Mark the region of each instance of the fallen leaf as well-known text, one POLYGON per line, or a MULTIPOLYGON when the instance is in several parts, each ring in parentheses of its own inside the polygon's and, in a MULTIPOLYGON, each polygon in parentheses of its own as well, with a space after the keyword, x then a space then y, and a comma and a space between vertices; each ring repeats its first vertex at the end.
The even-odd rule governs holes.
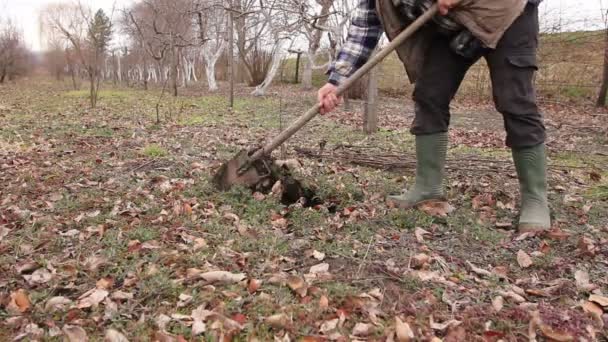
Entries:
POLYGON ((99 289, 95 288, 87 292, 80 297, 79 296, 79 301, 77 307, 80 309, 92 307, 97 307, 99 303, 103 301, 109 294, 108 290, 99 289))
POLYGON ((116 290, 118 291, 114 291, 111 295, 111 298, 118 301, 125 301, 133 299, 134 297, 133 293, 125 292, 120 290, 116 290))
POLYGON ((517 259, 519 266, 523 268, 527 268, 531 266, 533 263, 533 262, 531 258, 527 253, 522 250, 519 250, 517 254, 517 259))
POLYGON ((458 342, 465 341, 467 340, 467 336, 466 331, 463 326, 451 326, 448 331, 445 337, 445 341, 448 342, 458 342))
POLYGON ((576 270, 574 276, 577 288, 582 291, 589 292, 597 288, 597 286, 593 284, 590 283, 590 278, 588 272, 587 272, 583 270, 576 270))
POLYGON ((397 342, 408 342, 413 340, 414 338, 414 333, 407 322, 403 322, 399 317, 395 317, 395 330, 397 342))
POLYGON ((291 320, 286 314, 282 313, 278 314, 277 314, 267 317, 264 321, 265 323, 276 329, 284 329, 290 326, 291 320))
POLYGON ((590 314, 600 322, 602 322, 602 320, 603 310, 601 306, 595 303, 590 301, 587 301, 582 304, 583 311, 590 314))
POLYGON ((45 268, 40 268, 32 273, 31 275, 23 275, 23 278, 27 281, 30 286, 40 285, 49 282, 53 277, 51 273, 45 268))
POLYGON ((425 268, 423 267, 427 266, 431 259, 428 255, 423 253, 419 253, 412 257, 411 264, 412 262, 412 267, 416 269, 425 268))
POLYGON ((171 321, 171 317, 168 316, 163 314, 161 314, 154 319, 156 320, 154 320, 157 326, 160 330, 165 331, 166 329, 167 324, 171 321))
POLYGON ((4 226, 0 226, 0 243, 3 239, 3 238, 7 236, 11 231, 7 228, 4 226))
POLYGON ((548 325, 544 324, 540 324, 539 328, 540 328, 542 334, 546 337, 554 341, 561 342, 565 342, 574 341, 574 336, 566 332, 561 331, 557 331, 548 325))
POLYGON ((416 239, 419 243, 424 243, 424 236, 427 235, 431 235, 431 233, 421 228, 417 227, 416 227, 414 232, 416 239))
POLYGON ((593 256, 596 255, 599 250, 597 246, 595 241, 587 237, 581 237, 578 242, 577 246, 580 251, 584 254, 589 256, 593 256))
POLYGON ((445 217, 456 209, 447 202, 443 201, 428 201, 430 202, 425 202, 417 206, 417 209, 427 214, 427 215, 441 217, 445 217))
POLYGON ((443 331, 444 330, 450 327, 455 327, 461 324, 463 322, 453 319, 443 323, 437 323, 433 321, 433 317, 431 315, 430 320, 430 325, 433 330, 443 331))
POLYGON ((569 233, 561 230, 557 228, 550 230, 546 232, 546 236, 550 239, 555 240, 565 240, 567 239, 572 235, 569 233))
POLYGON ((326 334, 333 331, 337 329, 340 319, 338 318, 336 318, 331 320, 323 322, 321 325, 320 330, 321 333, 326 334))
POLYGON ((313 258, 314 258, 319 261, 323 261, 325 258, 325 253, 320 252, 316 250, 314 250, 312 254, 313 258))
POLYGON ((526 301, 525 297, 522 296, 518 294, 513 291, 499 291, 500 295, 509 298, 513 300, 517 303, 523 303, 526 301))
POLYGON ((304 280, 300 277, 292 275, 287 278, 287 284, 291 290, 292 290, 301 297, 305 297, 307 295, 308 287, 308 286, 304 280))
POLYGON ((110 329, 108 330, 107 330, 105 335, 104 342, 129 342, 129 341, 123 334, 118 331, 114 329, 110 329))
POLYGON ((96 284, 96 287, 100 289, 109 290, 114 286, 114 281, 113 279, 109 277, 105 277, 98 280, 96 284))
POLYGON ((606 297, 593 294, 595 295, 590 295, 589 300, 589 301, 594 302, 598 304, 603 307, 608 307, 608 297, 606 297))
POLYGON ((51 313, 57 311, 65 310, 67 307, 73 304, 73 301, 66 297, 58 296, 50 298, 46 303, 45 306, 45 311, 51 313))
POLYGON ((315 265, 310 268, 309 272, 312 274, 327 273, 329 270, 329 264, 325 263, 320 263, 322 264, 315 265))
POLYGON ((477 267, 470 262, 468 261, 466 261, 467 265, 470 267, 473 272, 479 275, 486 276, 492 276, 492 274, 491 272, 481 268, 477 267))
POLYGON ((492 306, 495 312, 497 313, 501 311, 504 305, 504 298, 501 296, 496 296, 492 301, 492 306))
POLYGON ((203 322, 199 320, 195 320, 192 325, 192 334, 193 336, 197 336, 202 334, 206 332, 207 328, 206 324, 203 322))
POLYGON ((213 271, 200 274, 199 277, 210 283, 217 283, 228 284, 237 283, 245 279, 246 275, 242 273, 236 274, 224 271, 213 271))
POLYGON ((374 326, 372 324, 362 323, 357 323, 353 329, 352 334, 352 335, 361 337, 365 337, 370 335, 373 331, 374 326))
POLYGON ((256 279, 250 279, 247 287, 249 293, 252 294, 256 292, 257 292, 261 285, 261 281, 260 281, 256 279))
POLYGON ((327 296, 323 295, 322 295, 319 300, 319 307, 323 309, 328 308, 329 306, 329 300, 327 296))
POLYGON ((28 311, 31 306, 31 303, 27 291, 20 289, 10 294, 10 301, 7 307, 7 312, 15 314, 20 314, 28 311))
POLYGON ((66 336, 69 341, 70 342, 85 342, 89 340, 86 331, 82 328, 78 326, 66 325, 61 329, 66 336))

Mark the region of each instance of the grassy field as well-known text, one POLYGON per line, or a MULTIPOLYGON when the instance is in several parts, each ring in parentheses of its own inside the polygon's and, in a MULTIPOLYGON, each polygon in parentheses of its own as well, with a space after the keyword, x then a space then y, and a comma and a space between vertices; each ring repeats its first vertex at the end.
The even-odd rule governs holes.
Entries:
POLYGON ((40 78, 0 87, 0 340, 82 341, 86 335, 92 340, 129 341, 318 341, 336 340, 403 341, 411 334, 418 341, 526 341, 534 335, 540 339, 605 340, 608 317, 603 311, 608 289, 608 174, 607 137, 583 116, 546 108, 550 131, 550 198, 555 228, 540 236, 517 236, 512 223, 517 219, 517 181, 502 139, 500 118, 484 109, 459 105, 451 134, 450 171, 446 184, 453 211, 444 217, 441 212, 395 210, 384 205, 384 195, 413 183, 412 165, 391 171, 376 167, 355 165, 339 156, 346 151, 371 158, 392 155, 411 161, 413 144, 407 128, 412 106, 390 98, 381 103, 381 132, 370 136, 360 133, 360 113, 344 111, 316 119, 274 156, 291 162, 293 175, 317 193, 319 205, 285 204, 273 193, 261 194, 240 187, 221 193, 210 182, 220 163, 241 149, 258 145, 314 102, 314 93, 300 93, 296 85, 273 88, 269 97, 248 97, 248 89, 239 88, 235 110, 227 110, 225 96, 187 89, 191 94, 162 100, 160 123, 156 123, 157 92, 105 87, 97 109, 89 109, 85 94, 40 78), (306 148, 319 153, 320 148, 332 154, 326 158, 301 156, 296 149, 306 148))
MULTIPOLYGON (((573 102, 578 104, 585 103, 594 103, 597 98, 602 75, 603 67, 605 33, 602 31, 572 32, 542 35, 538 54, 540 69, 537 78, 537 83, 541 99, 548 101, 573 102)), ((411 94, 412 87, 407 80, 403 66, 396 54, 392 54, 380 66, 379 89, 388 94, 411 94)), ((485 62, 481 59, 469 72, 463 83, 459 93, 459 98, 470 98, 479 101, 491 101, 491 86, 489 76, 485 62)), ((288 59, 283 68, 283 79, 292 83, 295 75, 295 59, 288 59)), ((313 78, 315 86, 321 86, 328 79, 321 70, 314 74, 313 78)))

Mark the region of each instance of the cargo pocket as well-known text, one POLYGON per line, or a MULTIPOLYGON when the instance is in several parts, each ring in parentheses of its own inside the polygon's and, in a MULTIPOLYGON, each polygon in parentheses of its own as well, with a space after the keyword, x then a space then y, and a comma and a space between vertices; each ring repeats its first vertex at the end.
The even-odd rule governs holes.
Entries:
POLYGON ((508 56, 507 59, 509 63, 513 66, 521 68, 531 68, 536 71, 538 68, 537 59, 535 55, 517 55, 515 56, 508 56))

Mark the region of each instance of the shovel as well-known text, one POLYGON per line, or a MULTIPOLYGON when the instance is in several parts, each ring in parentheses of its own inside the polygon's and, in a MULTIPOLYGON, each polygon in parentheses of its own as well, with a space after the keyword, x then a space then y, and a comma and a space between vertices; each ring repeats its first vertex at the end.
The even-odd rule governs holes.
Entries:
MULTIPOLYGON (((253 187, 257 185, 272 174, 272 169, 265 157, 291 137, 319 113, 321 105, 317 103, 282 132, 262 147, 252 153, 245 151, 241 151, 229 161, 223 164, 214 176, 214 183, 221 190, 227 190, 236 185, 241 185, 247 187, 253 187)), ((373 68, 424 25, 431 20, 434 15, 438 13, 438 6, 435 4, 390 42, 337 88, 336 94, 340 96, 354 84, 358 80, 373 68)))

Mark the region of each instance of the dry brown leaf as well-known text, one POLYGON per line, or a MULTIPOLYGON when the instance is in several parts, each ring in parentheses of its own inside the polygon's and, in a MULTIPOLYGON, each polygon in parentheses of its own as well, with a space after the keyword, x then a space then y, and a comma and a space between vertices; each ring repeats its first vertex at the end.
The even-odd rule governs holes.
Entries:
POLYGON ((597 295, 593 294, 595 295, 590 295, 589 300, 589 301, 594 302, 598 304, 603 307, 608 307, 608 297, 597 295))
POLYGON ((417 227, 416 226, 414 233, 416 238, 419 243, 424 243, 424 236, 427 235, 431 235, 431 233, 421 228, 417 227))
POLYGON ((544 324, 540 324, 539 328, 540 328, 541 333, 546 337, 554 341, 561 342, 565 342, 574 341, 574 336, 566 332, 561 331, 557 331, 548 325, 544 324))
POLYGON ((428 255, 423 253, 419 253, 412 257, 411 264, 412 262, 412 267, 416 269, 425 268, 429 263, 431 259, 428 255))
POLYGON ((7 307, 7 312, 14 314, 20 314, 25 312, 29 310, 31 306, 31 304, 28 293, 24 289, 20 289, 10 294, 10 301, 7 307))
POLYGON ((456 209, 447 202, 443 201, 430 201, 421 204, 417 206, 417 209, 427 214, 427 215, 441 217, 445 217, 456 209))
POLYGON ((300 277, 292 275, 287 278, 287 284, 291 290, 292 290, 301 297, 305 297, 307 294, 308 290, 308 286, 304 280, 300 277))
POLYGON ((109 290, 114 286, 114 281, 113 279, 109 277, 105 277, 98 280, 96 284, 96 287, 100 289, 109 290))
POLYGON ((513 300, 517 303, 523 303, 526 301, 525 297, 522 296, 518 294, 513 291, 499 291, 499 293, 501 296, 509 298, 513 300))
POLYGON ((523 268, 527 268, 531 266, 533 263, 532 259, 531 258, 527 253, 522 250, 519 250, 517 253, 517 259, 519 266, 523 268))
POLYGON ((32 273, 31 275, 23 275, 23 278, 27 281, 30 286, 40 285, 49 282, 53 277, 53 275, 45 268, 40 268, 32 273))
POLYGON ((7 236, 11 231, 7 228, 4 226, 0 226, 0 243, 3 239, 3 238, 7 236))
POLYGON ((73 301, 68 298, 60 296, 56 296, 58 297, 53 297, 48 300, 47 301, 45 305, 45 311, 51 313, 57 311, 65 310, 67 307, 73 304, 73 301))
POLYGON ((467 265, 470 267, 473 272, 479 275, 486 276, 492 276, 492 274, 491 272, 481 268, 477 267, 470 262, 468 261, 466 261, 467 265))
POLYGON ((247 287, 249 293, 252 294, 258 291, 261 285, 261 281, 260 281, 256 279, 250 279, 247 287))
POLYGON ((265 319, 265 323, 276 329, 284 329, 290 326, 291 322, 291 319, 286 314, 282 313, 278 314, 277 314, 270 316, 265 319))
POLYGON ((324 334, 330 333, 331 332, 337 329, 340 319, 338 318, 334 318, 336 319, 329 320, 322 323, 320 327, 320 332, 324 334))
POLYGON ((597 286, 593 284, 590 283, 590 278, 588 272, 587 272, 583 270, 577 270, 574 275, 575 280, 577 288, 582 291, 588 292, 593 290, 597 288, 597 286))
POLYGON ((603 310, 601 306, 595 303, 590 301, 587 301, 582 304, 583 311, 590 314, 601 322, 603 323, 602 317, 603 313, 603 310))
POLYGON ((353 329, 352 334, 352 335, 361 337, 365 337, 370 335, 373 331, 375 327, 371 324, 365 323, 357 323, 353 329))
POLYGON ((319 261, 323 261, 325 258, 325 253, 320 252, 316 250, 314 250, 312 254, 313 258, 314 258, 319 261))
POLYGON ((597 246, 595 241, 587 237, 581 237, 578 242, 577 246, 580 251, 584 254, 589 256, 593 256, 596 255, 599 250, 597 246))
POLYGON ((502 296, 498 296, 494 298, 492 302, 492 306, 495 312, 497 313, 501 311, 504 305, 504 299, 502 296))
POLYGON ((414 340, 414 333, 407 322, 403 322, 399 317, 395 317, 395 328, 396 338, 397 342, 408 342, 414 340))
POLYGON ((453 319, 443 323, 438 323, 434 322, 433 317, 434 316, 430 316, 430 325, 433 330, 443 331, 444 330, 450 327, 455 327, 461 324, 463 322, 453 319))
POLYGON ((111 329, 107 330, 105 335, 104 342, 129 342, 129 340, 120 332, 114 329, 111 329))
POLYGON ((315 265, 311 267, 309 273, 313 274, 326 273, 329 271, 329 264, 325 263, 320 263, 322 264, 315 265))
POLYGON ((448 342, 458 342, 465 341, 467 340, 467 336, 466 331, 463 326, 453 326, 451 327, 450 327, 445 337, 445 341, 448 342))
POLYGON ((99 303, 101 303, 109 294, 108 290, 99 289, 95 288, 87 292, 80 297, 79 296, 79 301, 77 307, 80 309, 92 307, 97 307, 99 303))
POLYGON ((329 306, 329 300, 327 296, 323 295, 322 295, 319 300, 319 307, 322 309, 328 308, 329 306))
POLYGON ((237 274, 225 271, 213 271, 200 274, 199 277, 210 283, 215 283, 230 284, 237 283, 245 279, 246 275, 242 273, 237 274))
POLYGON ((65 325, 62 329, 63 332, 66 336, 69 341, 70 342, 85 342, 89 340, 86 332, 82 327, 69 325, 65 325))

